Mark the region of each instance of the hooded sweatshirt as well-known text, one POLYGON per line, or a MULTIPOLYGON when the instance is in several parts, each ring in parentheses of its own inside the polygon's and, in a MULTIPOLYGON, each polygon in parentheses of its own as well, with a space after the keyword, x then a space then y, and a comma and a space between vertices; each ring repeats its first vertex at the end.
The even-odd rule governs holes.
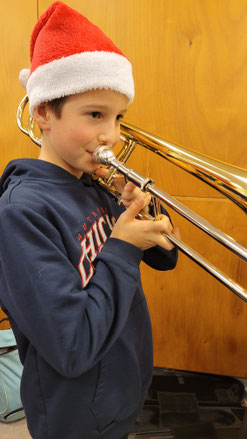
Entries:
POLYGON ((79 179, 63 169, 50 163, 33 159, 23 159, 11 161, 3 173, 0 184, 0 300, 9 317, 17 342, 23 369, 21 396, 30 432, 34 439, 118 439, 128 432, 143 404, 152 375, 152 335, 149 314, 141 283, 139 266, 142 259, 154 268, 161 270, 171 269, 176 265, 177 253, 175 249, 167 251, 158 247, 143 252, 133 245, 118 239, 109 238, 113 225, 123 210, 87 173, 79 179))

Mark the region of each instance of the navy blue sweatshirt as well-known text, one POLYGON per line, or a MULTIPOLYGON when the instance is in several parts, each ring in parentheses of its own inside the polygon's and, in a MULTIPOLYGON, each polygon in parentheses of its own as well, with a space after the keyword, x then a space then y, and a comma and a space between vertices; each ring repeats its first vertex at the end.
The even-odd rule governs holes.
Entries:
POLYGON ((50 163, 33 159, 24 159, 11 161, 3 173, 0 184, 0 300, 10 319, 17 342, 21 361, 24 367, 21 388, 21 395, 30 432, 34 439, 118 439, 128 432, 143 404, 152 374, 152 335, 149 315, 141 284, 139 266, 141 259, 156 269, 163 270, 171 269, 176 265, 177 250, 167 251, 157 247, 144 252, 129 243, 109 237, 113 224, 124 210, 85 173, 80 180, 65 170, 50 163))

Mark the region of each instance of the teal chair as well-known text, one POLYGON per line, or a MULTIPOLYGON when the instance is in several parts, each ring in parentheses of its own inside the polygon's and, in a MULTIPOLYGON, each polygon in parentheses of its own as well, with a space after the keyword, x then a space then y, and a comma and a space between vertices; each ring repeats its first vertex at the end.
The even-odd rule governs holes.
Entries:
POLYGON ((5 422, 10 422, 15 421, 25 416, 20 397, 20 382, 23 368, 19 358, 16 342, 12 329, 0 330, 0 421, 5 422))

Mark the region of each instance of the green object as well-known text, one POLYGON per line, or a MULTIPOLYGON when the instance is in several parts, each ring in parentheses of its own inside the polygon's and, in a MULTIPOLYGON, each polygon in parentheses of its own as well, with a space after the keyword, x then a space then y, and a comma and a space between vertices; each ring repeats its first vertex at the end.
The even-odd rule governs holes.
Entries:
POLYGON ((12 329, 0 330, 0 421, 7 422, 12 422, 25 416, 20 397, 20 382, 23 368, 19 358, 16 342, 12 329), (8 348, 14 348, 11 350, 8 348))

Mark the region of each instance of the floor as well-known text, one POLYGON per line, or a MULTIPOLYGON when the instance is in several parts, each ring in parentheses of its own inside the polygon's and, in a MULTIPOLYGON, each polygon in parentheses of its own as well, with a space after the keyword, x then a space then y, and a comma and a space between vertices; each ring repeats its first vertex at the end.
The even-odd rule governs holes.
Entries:
POLYGON ((0 438, 3 439, 30 439, 31 437, 29 433, 28 432, 25 419, 22 419, 17 421, 7 424, 9 423, 0 422, 0 438))
MULTIPOLYGON (((152 383, 147 396, 143 410, 128 438, 131 439, 247 439, 247 410, 241 404, 245 399, 245 393, 247 389, 247 380, 241 380, 229 377, 203 374, 196 374, 164 369, 155 369, 152 383)), ((7 424, 0 422, 0 439, 30 439, 31 437, 28 432, 25 419, 7 424)))

